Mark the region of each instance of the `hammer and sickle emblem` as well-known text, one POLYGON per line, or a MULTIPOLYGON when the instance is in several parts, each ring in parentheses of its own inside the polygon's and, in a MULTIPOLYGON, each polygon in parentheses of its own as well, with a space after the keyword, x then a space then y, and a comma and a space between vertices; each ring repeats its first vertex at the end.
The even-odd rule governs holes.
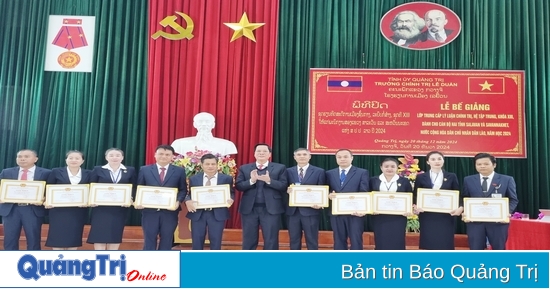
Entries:
POLYGON ((169 26, 179 33, 169 33, 159 30, 152 35, 152 38, 156 40, 157 38, 162 37, 171 40, 181 40, 185 38, 189 40, 193 38, 194 36, 192 32, 194 28, 194 23, 192 19, 187 15, 181 12, 175 12, 183 18, 187 25, 187 28, 184 28, 177 23, 176 24, 177 16, 175 15, 171 15, 167 16, 159 22, 163 27, 169 26))

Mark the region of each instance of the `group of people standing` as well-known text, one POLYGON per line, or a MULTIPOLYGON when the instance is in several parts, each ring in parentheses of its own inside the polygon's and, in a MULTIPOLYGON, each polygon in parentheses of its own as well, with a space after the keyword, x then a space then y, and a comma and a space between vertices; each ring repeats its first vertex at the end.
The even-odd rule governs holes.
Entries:
MULTIPOLYGON (((308 250, 318 250, 320 207, 316 206, 309 208, 288 206, 284 201, 283 195, 290 192, 289 185, 328 185, 331 192, 328 197, 332 200, 338 193, 355 192, 364 192, 413 193, 413 203, 416 199, 418 189, 460 190, 460 206, 447 213, 424 212, 422 208, 415 206, 414 213, 418 214, 421 227, 419 249, 438 250, 455 250, 454 239, 457 217, 463 214, 463 198, 487 197, 508 198, 510 213, 514 211, 518 203, 515 181, 512 177, 495 173, 496 159, 492 155, 485 153, 477 154, 474 158, 474 164, 479 174, 465 177, 461 191, 456 174, 443 170, 444 160, 443 153, 436 151, 430 152, 426 157, 430 170, 426 173, 418 175, 413 189, 410 180, 398 174, 399 162, 393 158, 384 158, 380 164, 381 175, 369 177, 369 171, 352 165, 353 153, 347 149, 338 150, 335 155, 338 167, 327 171, 309 164, 311 156, 307 149, 301 147, 293 152, 297 165, 287 169, 284 165, 267 161, 271 155, 271 148, 265 144, 258 144, 255 148, 256 163, 247 164, 240 167, 236 182, 236 188, 243 193, 239 210, 242 219, 243 237, 243 250, 255 250, 258 244, 259 227, 261 227, 264 241, 264 249, 275 250, 279 249, 279 239, 280 215, 286 212, 291 249, 301 250, 301 239, 304 234, 308 250), (498 186, 487 186, 487 182, 498 186)), ((408 214, 400 215, 387 215, 374 213, 371 218, 376 250, 406 250, 406 230, 408 214)), ((330 219, 333 235, 335 250, 363 250, 364 214, 356 212, 350 215, 331 215, 330 219)), ((508 223, 470 222, 466 224, 470 249, 481 250, 485 248, 487 238, 494 249, 505 249, 508 232, 508 223)))
MULTIPOLYGON (((135 207, 142 210, 142 227, 144 234, 144 250, 170 250, 173 245, 173 234, 177 225, 179 203, 183 201, 187 191, 185 169, 171 165, 174 153, 173 147, 166 145, 157 146, 155 153, 156 164, 142 167, 138 174, 133 167, 123 165, 124 152, 116 148, 110 148, 104 153, 107 164, 88 170, 81 168, 85 158, 82 152, 73 150, 66 153, 66 167, 55 168, 51 170, 36 166, 38 156, 35 150, 23 149, 17 153, 17 167, 4 169, 0 174, 0 179, 36 181, 44 181, 48 184, 79 184, 104 183, 170 187, 178 189, 177 199, 178 209, 170 210, 135 207)), ((75 250, 82 245, 83 231, 89 215, 91 225, 87 240, 97 250, 117 250, 122 240, 128 213, 128 206, 92 206, 91 210, 86 207, 46 207, 40 203, 0 203, 0 213, 4 228, 4 250, 18 250, 21 230, 25 232, 28 250, 41 250, 41 229, 44 216, 49 215, 49 229, 45 246, 58 250, 75 250)))
MULTIPOLYGON (((306 148, 299 148, 294 151, 295 166, 288 168, 282 164, 270 162, 271 146, 261 143, 254 147, 255 162, 240 166, 236 181, 230 176, 218 172, 217 157, 209 153, 200 159, 203 171, 189 179, 189 187, 229 184, 231 189, 231 198, 227 200, 228 207, 233 204, 234 195, 233 186, 242 193, 239 209, 242 221, 242 250, 254 250, 258 247, 260 227, 266 250, 278 250, 281 215, 286 212, 291 250, 302 249, 301 236, 305 235, 307 250, 319 249, 319 226, 321 207, 289 207, 285 194, 291 194, 291 185, 329 185, 331 201, 338 193, 353 192, 365 192, 412 193, 415 201, 418 188, 460 190, 457 175, 443 170, 444 156, 440 151, 429 152, 426 158, 431 170, 417 176, 414 189, 409 180, 398 175, 398 160, 386 157, 380 164, 381 175, 370 177, 368 171, 352 165, 353 153, 347 149, 338 150, 335 155, 337 167, 327 171, 310 164, 311 154, 306 148)), ((49 184, 69 184, 114 183, 177 188, 177 208, 173 210, 135 207, 142 210, 142 227, 144 235, 144 250, 171 250, 181 202, 185 202, 191 222, 192 249, 204 249, 205 237, 208 232, 211 250, 220 250, 225 222, 230 217, 228 208, 197 209, 188 191, 185 169, 171 164, 175 153, 171 146, 161 144, 155 151, 155 164, 144 166, 138 172, 132 167, 123 165, 124 152, 113 147, 105 152, 106 165, 95 167, 92 171, 80 168, 84 161, 84 154, 78 151, 69 151, 66 156, 66 167, 49 170, 35 166, 38 159, 36 151, 25 149, 17 153, 17 167, 1 170, 0 179, 45 181, 49 184)), ((40 250, 40 235, 42 220, 48 210, 50 223, 46 246, 56 249, 75 249, 82 246, 83 229, 88 217, 88 207, 58 208, 29 203, 0 203, 0 212, 4 225, 4 250, 18 250, 21 228, 25 231, 28 250, 40 250)), ((511 214, 518 203, 515 183, 512 177, 495 173, 496 160, 491 154, 481 153, 474 157, 474 164, 479 174, 465 177, 460 196, 460 206, 447 214, 427 212, 416 206, 414 212, 419 215, 421 225, 420 249, 454 250, 455 221, 463 213, 462 200, 466 197, 508 197, 511 214), (486 184, 498 184, 498 194, 495 187, 486 184)), ((121 242, 128 211, 128 207, 104 206, 93 206, 90 215, 91 227, 87 242, 92 243, 97 250, 117 250, 121 242)), ((376 250, 405 250, 407 215, 382 215, 375 212, 371 218, 376 250)), ((356 212, 350 215, 331 215, 330 220, 333 233, 335 250, 363 250, 364 214, 356 212)), ((480 250, 485 248, 487 238, 494 249, 504 249, 509 226, 504 223, 473 222, 466 224, 470 249, 480 250)))

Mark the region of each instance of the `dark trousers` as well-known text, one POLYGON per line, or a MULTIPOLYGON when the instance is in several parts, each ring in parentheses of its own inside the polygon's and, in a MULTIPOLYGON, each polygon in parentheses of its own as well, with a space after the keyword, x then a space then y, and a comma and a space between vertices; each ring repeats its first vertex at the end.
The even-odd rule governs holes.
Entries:
POLYGON ((360 217, 353 216, 347 215, 337 215, 339 216, 331 215, 331 224, 333 232, 334 244, 334 250, 348 250, 348 245, 347 240, 350 239, 351 246, 350 247, 351 250, 363 250, 363 240, 364 222, 364 218, 360 217))
POLYGON ((41 250, 41 228, 43 221, 43 217, 37 217, 32 208, 32 205, 20 206, 14 204, 10 213, 6 216, 2 217, 4 230, 4 250, 19 250, 19 241, 22 228, 25 233, 27 244, 27 250, 41 250))
POLYGON ((191 220, 191 225, 192 247, 193 250, 203 250, 207 231, 208 229, 208 233, 210 244, 210 250, 221 250, 222 238, 224 228, 225 224, 225 220, 221 221, 216 220, 213 210, 204 210, 202 213, 200 218, 196 221, 191 220))
POLYGON ((508 232, 509 224, 501 223, 475 222, 470 222, 466 224, 467 228, 467 233, 469 246, 471 250, 484 250, 486 247, 486 243, 487 237, 493 250, 505 250, 506 243, 508 236, 508 232))
POLYGON ((242 214, 241 218, 242 222, 242 231, 243 239, 242 250, 256 250, 259 239, 259 226, 261 226, 264 243, 264 250, 279 250, 279 232, 281 216, 280 214, 270 214, 265 207, 254 207, 250 214, 242 214))
POLYGON ((295 214, 288 217, 288 229, 290 241, 290 250, 301 250, 302 246, 302 230, 305 237, 306 245, 308 250, 318 250, 319 228, 319 215, 303 216, 297 209, 295 214))
POLYGON ((161 211, 146 209, 142 212, 142 228, 144 235, 144 250, 172 250, 174 233, 178 222, 178 211, 160 210, 161 211), (157 237, 159 237, 159 240, 157 244, 157 237))

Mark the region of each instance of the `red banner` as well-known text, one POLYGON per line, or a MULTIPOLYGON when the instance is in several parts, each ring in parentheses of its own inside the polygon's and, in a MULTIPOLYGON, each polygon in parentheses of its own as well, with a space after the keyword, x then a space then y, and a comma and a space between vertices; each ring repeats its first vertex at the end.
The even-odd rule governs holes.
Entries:
POLYGON ((524 71, 437 70, 378 70, 310 69, 310 105, 308 147, 313 154, 331 154, 341 148, 351 149, 355 154, 374 155, 401 155, 405 153, 423 155, 432 150, 441 151, 449 156, 472 156, 480 152, 490 153, 498 157, 526 158, 524 111, 524 71))

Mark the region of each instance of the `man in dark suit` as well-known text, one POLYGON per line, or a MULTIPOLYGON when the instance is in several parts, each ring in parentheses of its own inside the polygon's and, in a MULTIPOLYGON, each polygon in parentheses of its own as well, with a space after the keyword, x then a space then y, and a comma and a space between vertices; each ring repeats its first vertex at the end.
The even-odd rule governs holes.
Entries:
POLYGON ((285 210, 284 202, 282 198, 288 186, 286 172, 286 168, 284 165, 268 161, 271 155, 271 148, 266 144, 261 143, 255 145, 255 151, 254 156, 257 162, 246 164, 240 167, 236 183, 236 189, 243 193, 240 203, 239 210, 242 216, 243 250, 256 250, 259 238, 259 231, 258 226, 261 226, 264 242, 264 250, 278 250, 279 246, 279 233, 281 217, 285 210))
MULTIPOLYGON (((309 207, 292 207, 288 206, 286 210, 288 217, 288 229, 290 240, 290 250, 301 250, 302 244, 302 230, 304 234, 308 250, 318 250, 319 226, 320 211, 321 207, 317 206, 309 207)), ((325 171, 318 167, 309 164, 311 157, 310 152, 304 148, 299 148, 294 151, 294 155, 297 165, 287 169, 287 178, 290 185, 325 185, 325 171)))
POLYGON ((423 42, 428 40, 437 42, 442 43, 446 42, 447 38, 452 34, 453 30, 449 29, 445 29, 445 25, 446 25, 448 21, 444 12, 440 10, 431 10, 426 12, 424 18, 426 26, 426 31, 422 32, 419 40, 423 42))
MULTIPOLYGON (((192 250, 203 250, 205 241, 205 237, 208 229, 210 245, 210 250, 221 250, 222 238, 225 222, 230 216, 229 211, 227 207, 200 209, 195 209, 195 202, 191 198, 191 194, 187 194, 185 201, 188 212, 186 216, 191 222, 192 250)), ((233 205, 234 191, 234 183, 232 177, 218 172, 218 158, 212 154, 206 154, 201 157, 201 165, 203 172, 189 178, 189 184, 190 188, 194 187, 222 185, 227 184, 230 188, 230 199, 226 200, 229 206, 233 205)))
MULTIPOLYGON (((0 203, 0 216, 2 216, 4 231, 4 250, 19 250, 19 241, 22 227, 25 232, 27 243, 27 250, 41 250, 41 228, 46 212, 44 206, 40 203, 36 204, 30 203, 0 203)), ((38 167, 34 164, 39 160, 37 154, 34 150, 24 149, 17 153, 16 163, 19 166, 5 169, 0 173, 0 179, 22 180, 33 181, 46 181, 51 173, 50 170, 38 167)))
MULTIPOLYGON (((515 209, 518 203, 516 189, 516 185, 513 177, 493 172, 496 167, 496 158, 488 153, 479 153, 474 158, 475 167, 479 174, 468 176, 464 178, 463 188, 461 198, 500 198, 507 197, 509 200, 509 213, 511 214, 515 209)), ((475 222, 467 222, 467 229, 468 241, 471 250, 482 250, 486 248, 486 241, 488 237, 489 242, 494 250, 504 250, 508 235, 509 223, 475 222)))
MULTIPOLYGON (((326 177, 331 193, 328 197, 332 200, 336 193, 353 192, 369 192, 369 174, 367 170, 352 166, 353 155, 351 151, 347 149, 339 149, 336 154, 336 161, 339 167, 326 172, 326 177)), ((355 213, 351 215, 331 215, 331 224, 333 232, 335 250, 348 250, 348 237, 350 240, 351 245, 350 250, 363 250, 364 214, 355 213)))
POLYGON ((187 192, 186 175, 184 169, 171 164, 174 154, 174 149, 168 145, 161 145, 156 148, 155 156, 156 164, 141 167, 139 172, 137 185, 178 188, 176 207, 171 210, 163 209, 144 208, 141 206, 135 207, 138 209, 143 209, 142 214, 142 227, 144 235, 144 250, 157 250, 158 245, 158 250, 171 250, 173 242, 173 235, 178 222, 178 212, 187 192), (157 237, 160 239, 157 245, 157 237))

